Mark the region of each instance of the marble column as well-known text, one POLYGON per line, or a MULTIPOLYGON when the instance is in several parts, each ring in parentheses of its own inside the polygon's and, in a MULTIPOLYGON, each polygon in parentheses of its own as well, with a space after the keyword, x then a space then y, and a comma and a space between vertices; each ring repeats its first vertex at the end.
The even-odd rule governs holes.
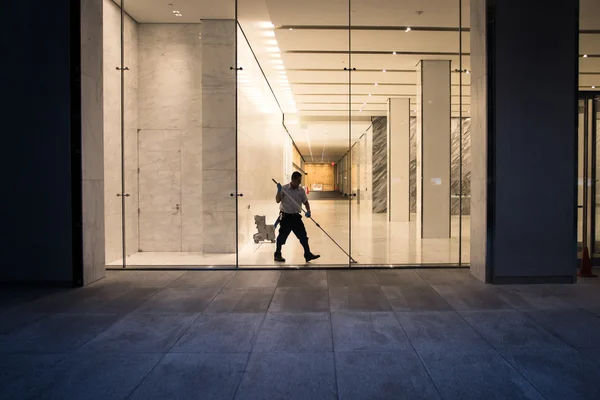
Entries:
POLYGON ((450 61, 442 60, 424 60, 419 63, 417 71, 417 101, 418 105, 417 126, 417 235, 422 238, 450 238, 450 232, 450 133, 451 126, 450 61))
POLYGON ((390 98, 387 102, 387 154, 388 163, 387 167, 388 173, 387 202, 388 206, 387 208, 388 220, 392 222, 409 222, 410 218, 410 142, 410 99, 406 98, 390 98))
POLYGON ((577 259, 576 228, 576 195, 578 32, 578 1, 558 0, 544 5, 544 18, 529 18, 539 12, 539 2, 510 0, 497 1, 473 0, 471 4, 471 131, 472 149, 470 270, 475 277, 487 283, 552 283, 576 281, 577 259))
POLYGON ((235 44, 236 26, 234 20, 202 20, 202 157, 203 237, 203 253, 236 253, 236 197, 230 194, 236 194, 236 72, 230 68, 236 68, 236 53, 235 44))
POLYGON ((372 193, 372 205, 373 213, 383 213, 387 212, 387 128, 387 117, 373 117, 372 122, 373 139, 372 140, 372 193))

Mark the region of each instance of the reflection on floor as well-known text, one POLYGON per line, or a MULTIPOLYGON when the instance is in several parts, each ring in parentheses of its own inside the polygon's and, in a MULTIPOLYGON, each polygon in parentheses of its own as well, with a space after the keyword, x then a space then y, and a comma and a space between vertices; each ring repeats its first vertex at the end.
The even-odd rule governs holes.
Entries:
MULTIPOLYGON (((313 217, 330 236, 361 265, 408 265, 431 264, 459 264, 459 216, 452 216, 452 237, 445 239, 417 239, 416 234, 415 214, 412 222, 406 223, 387 222, 387 214, 372 214, 370 204, 349 203, 345 200, 323 200, 312 202, 313 217)), ((236 254, 166 253, 145 252, 135 254, 127 258, 127 266, 236 266, 236 254)), ((312 251, 323 257, 310 265, 317 266, 348 266, 349 259, 313 222, 305 220, 312 251)), ((273 260, 275 244, 269 243, 256 244, 251 240, 240 245, 239 265, 251 267, 272 267, 277 265, 273 260)), ((295 236, 291 235, 283 251, 287 266, 305 266, 302 249, 295 236)), ((469 216, 462 216, 462 263, 469 264, 470 222, 469 216)), ((122 259, 109 264, 114 266, 123 265, 122 259)), ((273 211, 273 206, 269 204, 263 207, 273 211)), ((267 219, 273 221, 274 215, 267 219)))

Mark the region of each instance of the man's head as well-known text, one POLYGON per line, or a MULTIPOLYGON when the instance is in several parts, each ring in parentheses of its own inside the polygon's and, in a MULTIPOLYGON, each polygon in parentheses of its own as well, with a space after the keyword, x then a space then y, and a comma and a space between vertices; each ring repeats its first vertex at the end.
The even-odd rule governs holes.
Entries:
POLYGON ((290 186, 294 189, 298 188, 300 186, 302 179, 302 174, 299 172, 295 171, 292 175, 292 180, 291 178, 290 186))

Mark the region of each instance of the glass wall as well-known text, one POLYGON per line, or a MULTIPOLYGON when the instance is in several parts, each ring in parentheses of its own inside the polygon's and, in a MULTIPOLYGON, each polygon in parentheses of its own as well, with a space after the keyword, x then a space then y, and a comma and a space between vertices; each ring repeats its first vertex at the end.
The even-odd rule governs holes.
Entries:
POLYGON ((276 182, 288 183, 294 170, 301 173, 314 220, 303 218, 312 252, 321 255, 311 266, 465 265, 469 263, 470 158, 469 1, 421 1, 418 6, 381 0, 353 0, 330 2, 279 0, 231 0, 166 7, 156 2, 123 1, 104 0, 104 56, 106 264, 135 267, 277 267, 306 265, 302 246, 292 233, 284 248, 285 264, 273 261, 279 207, 275 202, 276 182))

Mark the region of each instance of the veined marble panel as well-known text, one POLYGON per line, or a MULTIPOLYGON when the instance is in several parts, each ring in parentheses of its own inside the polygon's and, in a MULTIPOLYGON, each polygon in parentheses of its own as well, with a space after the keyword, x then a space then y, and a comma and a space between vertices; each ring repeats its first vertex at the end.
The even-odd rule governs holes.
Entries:
POLYGON ((228 169, 226 170, 203 170, 203 207, 204 211, 216 212, 223 211, 235 211, 236 201, 236 197, 230 195, 236 193, 236 175, 235 170, 228 169))
MULTIPOLYGON (((460 161, 460 148, 461 132, 459 122, 459 118, 452 118, 451 155, 451 215, 460 215, 460 201, 459 197, 461 180, 460 161)), ((470 118, 463 118, 462 123, 462 192, 463 196, 462 205, 462 215, 470 215, 470 200, 471 190, 470 186, 471 180, 471 122, 470 118)))
POLYGON ((373 178, 372 182, 373 188, 373 213, 383 213, 387 212, 387 117, 375 117, 373 120, 373 126, 372 169, 373 178))
MULTIPOLYGON (((204 127, 202 137, 202 162, 204 170, 215 169, 235 169, 236 161, 236 132, 235 128, 212 128, 204 127)), ((253 157, 257 156, 254 153, 253 157)))
POLYGON ((237 216, 235 211, 227 212, 215 212, 205 211, 203 214, 203 231, 204 235, 203 242, 203 253, 235 253, 236 249, 236 220, 237 216))

